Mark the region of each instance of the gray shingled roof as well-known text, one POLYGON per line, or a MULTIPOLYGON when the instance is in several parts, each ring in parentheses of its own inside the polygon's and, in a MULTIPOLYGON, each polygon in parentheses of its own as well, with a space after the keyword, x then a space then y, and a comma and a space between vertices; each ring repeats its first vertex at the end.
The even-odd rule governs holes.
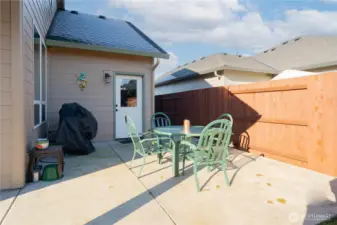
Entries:
POLYGON ((329 66, 333 65, 337 65, 337 36, 305 36, 286 41, 277 46, 251 57, 240 57, 232 55, 215 54, 177 68, 159 77, 156 81, 156 86, 164 85, 168 83, 177 81, 205 74, 222 69, 234 69, 243 71, 262 72, 273 74, 277 74, 287 69, 297 69, 304 70, 329 66))
POLYGON ((116 52, 139 55, 143 55, 156 57, 169 58, 168 54, 146 35, 131 23, 126 21, 102 17, 101 19, 98 16, 81 13, 59 10, 56 14, 47 34, 47 44, 50 43, 74 43, 89 47, 96 46, 100 47, 103 50, 107 50, 112 52, 116 52))
POLYGON ((276 69, 280 71, 287 69, 303 69, 316 68, 326 63, 335 61, 337 65, 337 36, 306 36, 287 41, 280 45, 260 53, 254 56, 255 59, 267 64, 276 69))
POLYGON ((177 81, 191 78, 196 76, 201 75, 207 74, 218 70, 226 69, 231 70, 248 71, 260 73, 274 74, 278 71, 250 57, 238 56, 239 55, 217 54, 212 55, 208 56, 184 65, 166 73, 160 77, 156 81, 156 86, 158 86, 177 81))

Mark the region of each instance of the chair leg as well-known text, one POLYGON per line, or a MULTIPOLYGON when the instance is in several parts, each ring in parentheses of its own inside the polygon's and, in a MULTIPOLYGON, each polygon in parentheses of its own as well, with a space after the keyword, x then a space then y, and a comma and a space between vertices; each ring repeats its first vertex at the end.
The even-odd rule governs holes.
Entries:
POLYGON ((225 180, 228 186, 230 186, 230 185, 227 173, 226 159, 225 159, 223 160, 222 161, 222 168, 224 172, 224 174, 225 180))
POLYGON ((184 175, 185 169, 185 164, 186 156, 185 147, 183 153, 182 166, 182 175, 184 175))
POLYGON ((146 157, 144 156, 142 161, 143 161, 142 165, 139 172, 138 177, 140 177, 143 169, 146 162, 146 157))
POLYGON ((213 170, 213 166, 209 164, 208 166, 207 164, 207 168, 208 172, 211 172, 213 170))
POLYGON ((200 191, 200 187, 197 174, 198 172, 198 165, 195 163, 193 163, 193 168, 195 180, 198 193, 200 191))
POLYGON ((136 152, 135 150, 131 161, 130 167, 132 167, 133 166, 133 162, 135 158, 136 154, 136 152))
POLYGON ((161 164, 161 161, 163 157, 163 153, 158 153, 157 156, 158 160, 158 164, 161 164))

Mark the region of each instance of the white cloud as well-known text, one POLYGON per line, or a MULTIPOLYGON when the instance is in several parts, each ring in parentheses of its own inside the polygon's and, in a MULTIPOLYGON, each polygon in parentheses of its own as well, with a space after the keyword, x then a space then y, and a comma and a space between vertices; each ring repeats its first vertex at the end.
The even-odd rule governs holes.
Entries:
MULTIPOLYGON (((337 12, 333 12, 312 10, 289 10, 284 13, 284 20, 278 20, 268 21, 264 20, 258 12, 250 11, 242 4, 237 0, 110 0, 110 6, 127 8, 128 12, 127 19, 133 22, 148 34, 152 38, 161 44, 190 42, 197 43, 209 43, 216 44, 243 52, 251 52, 258 51, 276 44, 284 40, 297 36, 311 34, 337 34, 337 17, 337 12)), ((337 0, 324 0, 327 1, 337 1, 337 0)))
POLYGON ((308 34, 314 35, 315 34, 326 34, 330 35, 333 34, 337 34, 337 23, 333 22, 337 20, 337 12, 328 12, 330 11, 323 12, 315 10, 290 10, 285 13, 286 19, 283 21, 275 21, 272 27, 277 28, 280 32, 282 31, 285 36, 296 36, 308 34))
POLYGON ((177 56, 172 52, 168 52, 170 56, 170 58, 168 59, 161 59, 160 63, 156 70, 155 71, 155 78, 157 78, 162 75, 166 72, 171 70, 175 68, 179 65, 179 61, 177 56))

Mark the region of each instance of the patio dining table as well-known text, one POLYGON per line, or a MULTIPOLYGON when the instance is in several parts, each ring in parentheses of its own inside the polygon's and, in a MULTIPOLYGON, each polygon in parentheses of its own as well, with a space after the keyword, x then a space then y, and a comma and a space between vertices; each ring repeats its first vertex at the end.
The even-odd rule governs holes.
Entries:
POLYGON ((179 175, 179 156, 180 142, 182 139, 186 139, 188 137, 200 137, 201 133, 204 128, 204 126, 192 126, 191 125, 189 134, 184 132, 184 127, 182 126, 167 126, 165 127, 158 127, 153 129, 154 133, 160 136, 167 136, 171 138, 175 141, 175 149, 173 150, 172 157, 172 163, 173 175, 176 177, 180 176, 179 175))

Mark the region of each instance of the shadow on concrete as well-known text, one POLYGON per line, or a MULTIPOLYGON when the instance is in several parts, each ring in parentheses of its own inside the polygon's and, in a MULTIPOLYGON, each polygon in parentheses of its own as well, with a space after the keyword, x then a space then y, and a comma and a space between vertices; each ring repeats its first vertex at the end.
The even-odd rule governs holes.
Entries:
POLYGON ((159 169, 145 174, 138 177, 139 178, 143 178, 150 175, 157 173, 168 168, 173 167, 170 165, 168 166, 166 166, 159 169))
POLYGON ((30 192, 36 191, 50 186, 55 185, 93 173, 98 172, 105 169, 110 168, 123 163, 115 153, 111 149, 107 144, 96 143, 96 151, 88 155, 79 156, 79 155, 65 155, 64 175, 61 179, 54 181, 40 181, 36 183, 28 183, 19 192, 17 191, 21 189, 15 190, 1 191, 0 196, 0 201, 1 201, 18 196, 24 195, 30 192))
MULTIPOLYGON (((326 197, 320 196, 320 193, 314 193, 314 197, 313 195, 311 202, 312 201, 307 207, 307 211, 305 216, 303 219, 303 225, 311 225, 318 224, 331 225, 335 225, 337 224, 337 220, 336 215, 337 217, 337 179, 335 179, 330 181, 330 187, 331 191, 334 195, 334 198, 332 202, 330 199, 326 199, 326 197)), ((289 220, 293 219, 294 220, 298 219, 295 214, 294 218, 290 217, 289 220)))
MULTIPOLYGON (((157 198, 162 195, 193 175, 192 164, 188 164, 185 168, 185 175, 177 177, 172 177, 157 185, 149 189, 129 200, 123 203, 100 216, 87 223, 88 224, 114 224, 126 217, 151 201, 156 201, 156 197, 157 198)), ((245 152, 235 150, 232 155, 234 159, 239 156, 243 157, 235 162, 236 167, 232 169, 237 169, 236 174, 243 167, 249 163, 255 160, 256 158, 241 155, 245 152)), ((111 146, 116 153, 125 163, 130 162, 132 155, 132 151, 128 152, 123 149, 119 149, 115 146, 111 146)), ((170 165, 159 169, 143 175, 140 177, 144 177, 158 172, 172 166, 170 165)), ((129 166, 130 171, 136 176, 138 171, 133 171, 134 167, 130 168, 129 166)), ((218 171, 213 174, 203 186, 204 187, 212 178, 218 171)), ((192 185, 191 191, 196 191, 192 185)), ((234 177, 231 178, 231 183, 234 181, 234 177)), ((204 169, 200 167, 200 170, 204 169)), ((206 191, 205 189, 200 191, 206 191)), ((150 162, 153 163, 153 161, 150 162)))
MULTIPOLYGON (((255 160, 261 156, 250 156, 244 155, 245 152, 235 149, 231 148, 233 149, 230 149, 230 155, 227 161, 227 171, 230 170, 236 170, 230 179, 230 185, 232 185, 237 175, 243 167, 254 161, 257 161, 255 160), (240 159, 236 160, 238 157, 242 157, 240 159)), ((208 178, 204 184, 202 185, 201 190, 203 190, 206 186, 212 179, 215 176, 220 172, 224 172, 223 171, 220 165, 219 167, 215 168, 213 171, 215 170, 212 175, 208 178)))
POLYGON ((188 168, 190 169, 185 170, 185 175, 177 178, 173 177, 147 190, 124 203, 123 203, 102 215, 87 223, 87 225, 100 224, 114 224, 126 217, 135 211, 151 201, 152 201, 157 197, 163 194, 182 182, 193 174, 192 168, 188 168))

